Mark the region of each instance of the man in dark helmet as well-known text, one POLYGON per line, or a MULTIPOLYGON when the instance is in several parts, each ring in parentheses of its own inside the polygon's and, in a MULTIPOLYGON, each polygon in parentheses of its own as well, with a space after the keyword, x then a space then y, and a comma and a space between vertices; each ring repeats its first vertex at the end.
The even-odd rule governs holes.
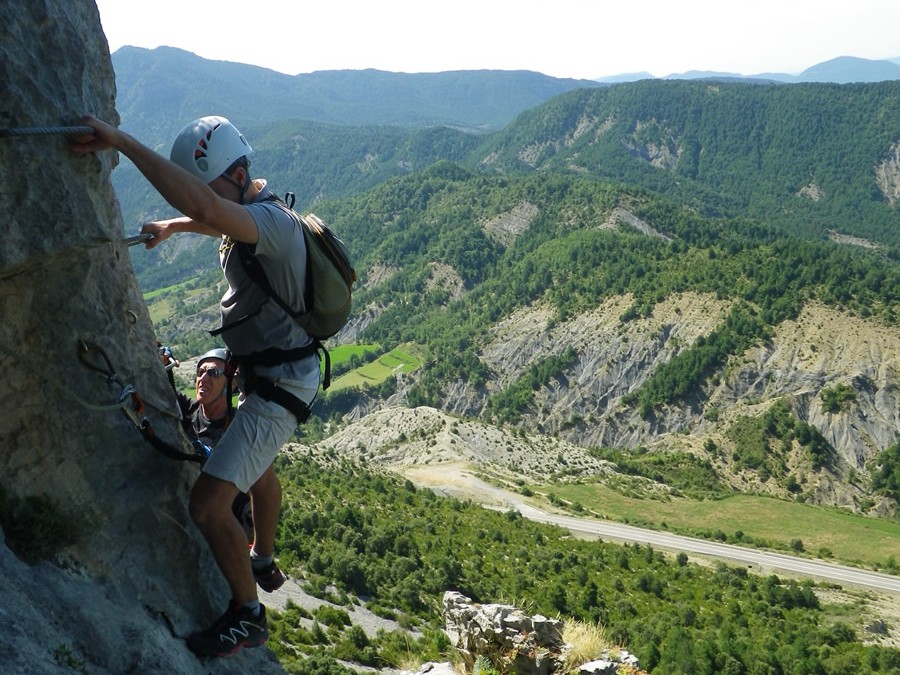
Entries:
MULTIPOLYGON (((182 425, 188 437, 199 442, 206 450, 207 457, 221 438, 234 416, 234 409, 231 403, 231 391, 226 370, 229 354, 226 348, 215 348, 203 354, 198 360, 196 367, 196 399, 192 399, 181 393, 177 392, 177 399, 182 417, 182 425)), ((249 497, 246 493, 240 492, 235 498, 231 510, 243 526, 250 541, 253 541, 252 515, 249 497)))
POLYGON ((183 425, 190 438, 200 440, 204 445, 214 448, 229 425, 234 413, 229 396, 228 379, 226 375, 226 364, 228 360, 228 351, 223 348, 217 348, 208 351, 198 359, 195 378, 196 392, 196 399, 192 399, 179 392, 177 395, 179 406, 183 416, 183 425))
POLYGON ((264 179, 251 179, 249 158, 252 150, 245 138, 225 117, 204 116, 186 125, 175 139, 168 160, 116 128, 87 115, 77 123, 94 129, 93 134, 75 134, 71 139, 73 152, 84 154, 113 148, 128 157, 169 204, 184 216, 145 224, 141 232, 153 235, 146 248, 153 248, 176 233, 193 232, 220 238, 219 258, 228 287, 221 301, 222 326, 218 331, 238 366, 239 402, 234 416, 194 484, 190 498, 190 516, 204 536, 232 593, 227 611, 210 627, 188 636, 188 646, 200 656, 221 656, 264 644, 268 638, 265 607, 258 602, 257 586, 270 593, 282 585, 285 577, 274 562, 274 543, 281 503, 281 488, 272 463, 299 423, 305 422, 319 386, 319 362, 312 339, 301 326, 246 274, 238 251, 247 246, 266 274, 275 292, 291 307, 303 308, 306 249, 300 225, 290 211, 275 200, 264 179), (249 557, 245 534, 230 508, 239 492, 250 493, 255 537, 249 557))

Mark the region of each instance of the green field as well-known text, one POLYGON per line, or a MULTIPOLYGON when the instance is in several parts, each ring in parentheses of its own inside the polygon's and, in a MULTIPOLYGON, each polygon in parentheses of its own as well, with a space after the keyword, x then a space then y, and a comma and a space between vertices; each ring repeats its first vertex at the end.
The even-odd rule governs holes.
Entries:
POLYGON ((580 504, 583 509, 611 520, 691 535, 708 535, 724 534, 731 543, 750 542, 774 548, 792 550, 873 568, 896 567, 900 562, 900 521, 870 518, 842 511, 836 508, 823 508, 757 495, 737 495, 701 501, 679 498, 664 502, 625 496, 607 487, 593 484, 556 484, 551 486, 533 486, 534 492, 551 493, 566 501, 580 504), (797 551, 796 544, 802 541, 802 551, 797 551))
POLYGON ((177 293, 173 291, 186 287, 186 283, 149 292, 143 295, 152 323, 157 326, 162 320, 171 318, 179 313, 174 305, 181 306, 190 301, 195 297, 206 292, 206 289, 198 288, 185 288, 177 293))
POLYGON ((338 367, 349 361, 353 357, 364 358, 366 354, 377 353, 380 349, 377 345, 365 344, 362 345, 352 344, 340 345, 329 350, 332 364, 333 367, 338 367))
MULTIPOLYGON (((405 374, 414 371, 422 365, 423 358, 416 353, 420 350, 413 345, 403 345, 380 356, 374 361, 365 364, 336 378, 329 389, 329 393, 349 388, 364 388, 378 385, 399 373, 405 374)), ((347 360, 353 355, 362 356, 378 349, 372 345, 337 346, 331 353, 332 364, 333 368, 347 360)))

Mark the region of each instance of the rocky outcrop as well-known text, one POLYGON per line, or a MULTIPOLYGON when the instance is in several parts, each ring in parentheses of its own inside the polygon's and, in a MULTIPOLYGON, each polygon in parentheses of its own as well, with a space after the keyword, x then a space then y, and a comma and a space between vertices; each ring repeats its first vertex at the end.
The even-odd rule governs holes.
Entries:
POLYGON ((671 237, 663 234, 652 227, 647 223, 636 216, 629 210, 621 207, 616 207, 610 214, 607 220, 601 227, 601 229, 617 228, 620 223, 631 227, 644 235, 664 240, 669 242, 673 241, 671 237))
POLYGON ((592 660, 582 664, 567 664, 567 654, 574 648, 564 640, 562 621, 538 615, 528 615, 516 607, 502 604, 478 604, 458 592, 448 591, 443 598, 442 609, 446 632, 452 645, 460 656, 467 672, 472 672, 477 662, 486 662, 500 672, 521 675, 551 675, 555 673, 575 673, 579 675, 613 675, 624 672, 640 675, 638 660, 624 649, 605 649, 592 660))
POLYGON ((888 156, 879 164, 875 168, 876 185, 891 206, 895 206, 900 198, 900 143, 894 143, 890 149, 888 156))
POLYGON ((514 607, 500 604, 473 605, 469 599, 456 592, 447 592, 443 599, 443 612, 446 630, 451 643, 462 657, 467 671, 471 672, 476 660, 481 656, 504 672, 514 672, 520 675, 547 675, 556 671, 555 665, 561 660, 563 652, 562 624, 559 620, 549 619, 541 615, 528 616, 514 607))
MULTIPOLYGON (((473 420, 459 419, 432 408, 422 406, 411 409, 400 405, 370 412, 357 422, 339 431, 315 446, 316 453, 336 452, 343 457, 351 457, 363 463, 401 469, 419 466, 464 463, 496 472, 504 468, 510 477, 514 476, 535 480, 562 477, 596 476, 613 473, 611 463, 598 459, 579 446, 538 434, 515 433, 473 420)), ((292 448, 304 448, 308 446, 288 446, 292 448)))
POLYGON ((656 167, 669 170, 673 169, 677 164, 683 152, 675 131, 663 124, 655 120, 638 122, 632 135, 624 141, 625 146, 632 155, 656 167))
POLYGON ((511 246, 519 236, 529 228, 539 213, 538 206, 523 200, 508 212, 499 215, 485 222, 483 226, 486 236, 490 239, 506 247, 511 246))
MULTIPOLYGON (((118 159, 113 152, 81 157, 69 152, 62 134, 0 138, 0 162, 9 172, 0 189, 3 241, 0 251, 0 360, 4 371, 0 383, 0 498, 3 532, 0 548, 0 653, 4 671, 18 675, 58 673, 283 673, 267 649, 248 652, 227 663, 200 664, 180 638, 213 620, 227 601, 227 589, 187 514, 185 502, 197 465, 170 460, 147 445, 134 424, 146 416, 159 437, 177 446, 186 442, 178 430, 174 400, 157 356, 154 332, 129 260, 120 211, 108 178, 118 159)), ((67 126, 87 111, 116 124, 114 72, 96 6, 89 0, 40 0, 0 4, 0 67, 5 92, 0 105, 0 128, 67 126)))

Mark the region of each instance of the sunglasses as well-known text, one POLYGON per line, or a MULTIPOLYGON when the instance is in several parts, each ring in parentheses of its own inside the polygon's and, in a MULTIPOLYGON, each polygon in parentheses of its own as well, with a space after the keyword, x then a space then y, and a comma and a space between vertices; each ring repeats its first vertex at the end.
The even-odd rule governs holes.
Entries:
POLYGON ((223 369, 215 368, 210 368, 208 369, 204 369, 198 370, 196 376, 198 380, 205 376, 208 376, 213 379, 216 379, 225 375, 225 371, 223 369))

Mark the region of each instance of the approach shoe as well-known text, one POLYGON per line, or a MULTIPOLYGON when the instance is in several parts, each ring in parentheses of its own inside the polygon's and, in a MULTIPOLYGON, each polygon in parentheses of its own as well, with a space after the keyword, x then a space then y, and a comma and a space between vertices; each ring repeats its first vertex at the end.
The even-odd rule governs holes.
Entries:
POLYGON ((261 589, 267 593, 271 593, 280 588, 286 582, 286 577, 274 561, 261 569, 253 568, 253 574, 256 582, 261 589))
POLYGON ((261 646, 267 642, 269 635, 265 607, 261 605, 259 616, 254 616, 251 610, 231 600, 225 613, 208 629, 191 634, 187 639, 187 646, 199 657, 222 657, 232 655, 244 647, 250 648, 261 646))

